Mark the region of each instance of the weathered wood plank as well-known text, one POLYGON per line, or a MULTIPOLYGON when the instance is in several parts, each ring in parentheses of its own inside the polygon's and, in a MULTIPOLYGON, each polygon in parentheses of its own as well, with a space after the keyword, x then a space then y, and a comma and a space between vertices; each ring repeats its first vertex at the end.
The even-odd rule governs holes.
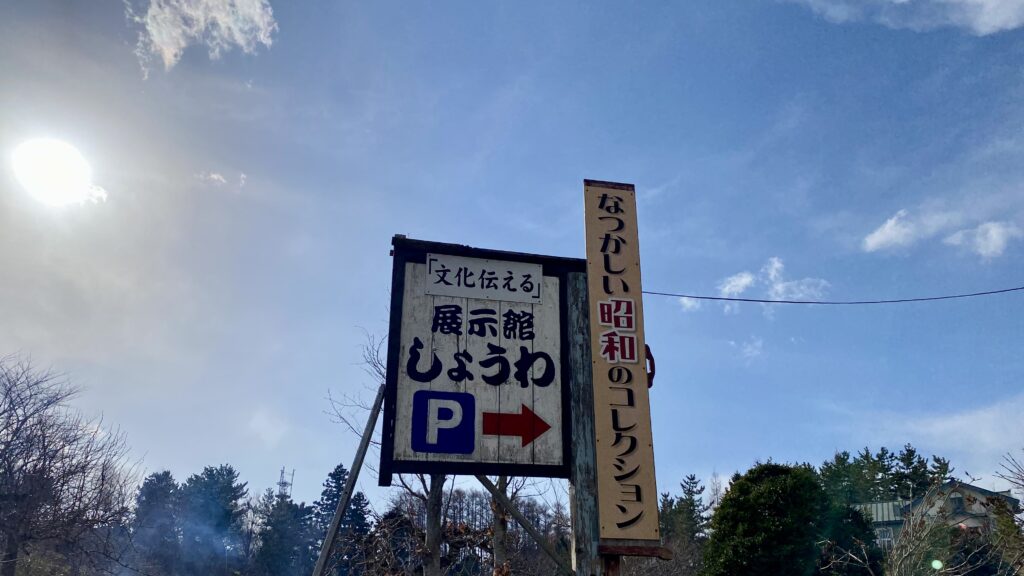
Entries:
MULTIPOLYGON (((550 429, 532 443, 533 462, 537 464, 559 464, 563 462, 562 429, 562 380, 559 362, 561 350, 559 303, 559 280, 554 277, 543 277, 542 302, 533 306, 536 320, 536 334, 533 346, 534 351, 542 350, 550 355, 554 372, 554 381, 546 387, 530 386, 533 397, 532 411, 549 425, 550 429)), ((545 367, 541 361, 533 366, 533 378, 539 378, 545 367)))
MULTIPOLYGON (((465 391, 472 394, 475 398, 477 414, 499 411, 499 387, 486 383, 483 378, 485 374, 491 374, 497 370, 493 367, 485 369, 479 366, 488 356, 488 345, 500 340, 500 302, 480 299, 470 299, 465 310, 465 327, 466 349, 472 357, 475 365, 473 379, 465 382, 465 391), (477 329, 473 331, 474 319, 477 329), (482 312, 473 316, 473 311, 482 312), (495 324, 490 324, 487 320, 493 320, 495 324), (489 315, 485 311, 493 311, 489 315)), ((478 417, 475 421, 475 431, 477 460, 484 462, 499 462, 498 453, 498 436, 483 436, 482 418, 478 417)))
POLYGON ((429 367, 431 359, 432 340, 430 331, 431 297, 424 295, 425 285, 424 264, 407 263, 405 268, 404 303, 401 330, 402 337, 399 367, 399 384, 397 388, 396 408, 395 447, 394 452, 396 458, 415 458, 419 457, 411 448, 412 411, 414 391, 423 388, 410 378, 407 369, 410 349, 416 336, 424 345, 420 353, 420 370, 425 370, 429 367))
POLYGON ((595 465, 595 442, 590 329, 586 274, 572 273, 568 275, 567 330, 569 341, 570 380, 567 384, 570 388, 573 439, 571 452, 570 493, 573 540, 573 565, 577 576, 601 576, 602 568, 598 555, 597 483, 595 465))

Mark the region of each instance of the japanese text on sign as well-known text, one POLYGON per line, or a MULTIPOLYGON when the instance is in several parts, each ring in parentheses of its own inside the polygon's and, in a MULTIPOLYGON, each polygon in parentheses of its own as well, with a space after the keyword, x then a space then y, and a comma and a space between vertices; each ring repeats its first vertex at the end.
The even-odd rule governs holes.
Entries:
POLYGON ((420 252, 413 260, 400 240, 396 245, 396 276, 401 296, 390 337, 396 343, 393 363, 389 354, 388 374, 394 383, 392 399, 386 400, 385 414, 392 414, 393 431, 385 435, 383 461, 390 470, 400 472, 518 474, 558 476, 567 475, 563 377, 560 276, 557 270, 545 276, 545 265, 517 259, 505 260, 450 255, 439 251, 420 252))
POLYGON ((540 302, 543 270, 542 265, 517 262, 497 261, 439 254, 427 254, 427 272, 426 293, 431 295, 463 297, 490 300, 529 303, 540 302))
POLYGON ((585 181, 588 286, 591 325, 600 536, 605 539, 659 540, 658 515, 648 390, 644 362, 644 336, 635 194, 632 185, 585 181))

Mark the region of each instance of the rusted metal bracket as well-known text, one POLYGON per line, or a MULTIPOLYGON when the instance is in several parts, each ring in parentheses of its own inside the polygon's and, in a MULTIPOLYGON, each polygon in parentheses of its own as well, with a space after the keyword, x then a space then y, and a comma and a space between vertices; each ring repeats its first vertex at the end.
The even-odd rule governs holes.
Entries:
POLYGON ((653 354, 649 345, 645 343, 645 351, 647 370, 648 388, 652 388, 654 384, 654 380, 656 371, 655 360, 653 354))

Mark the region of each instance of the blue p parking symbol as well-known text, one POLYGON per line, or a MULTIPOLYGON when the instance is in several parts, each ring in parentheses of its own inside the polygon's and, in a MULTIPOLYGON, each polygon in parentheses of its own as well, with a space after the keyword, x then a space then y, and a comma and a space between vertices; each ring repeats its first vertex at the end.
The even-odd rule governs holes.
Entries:
POLYGON ((420 390, 413 394, 412 427, 412 449, 417 452, 456 454, 471 454, 475 449, 475 397, 467 393, 420 390))

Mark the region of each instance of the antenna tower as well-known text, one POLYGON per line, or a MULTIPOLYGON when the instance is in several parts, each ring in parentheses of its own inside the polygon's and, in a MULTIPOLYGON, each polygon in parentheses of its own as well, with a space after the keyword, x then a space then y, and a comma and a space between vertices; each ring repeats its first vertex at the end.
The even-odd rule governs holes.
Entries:
POLYGON ((290 479, 286 480, 286 471, 284 466, 280 472, 279 480, 277 483, 278 490, 277 492, 278 496, 283 496, 290 497, 294 480, 295 470, 293 469, 290 475, 290 479))

